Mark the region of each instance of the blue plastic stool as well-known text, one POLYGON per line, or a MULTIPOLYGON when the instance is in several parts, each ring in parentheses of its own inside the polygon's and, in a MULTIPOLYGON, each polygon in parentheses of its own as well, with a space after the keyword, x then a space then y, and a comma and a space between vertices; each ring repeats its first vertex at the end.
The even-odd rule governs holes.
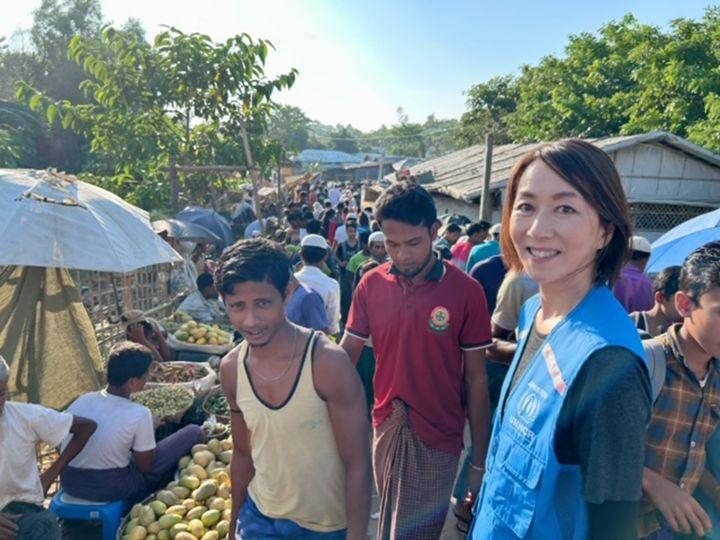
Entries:
POLYGON ((90 501, 74 497, 66 493, 61 489, 53 498, 49 508, 57 517, 69 520, 101 520, 103 529, 103 540, 115 540, 123 516, 130 507, 130 501, 100 502, 90 501))

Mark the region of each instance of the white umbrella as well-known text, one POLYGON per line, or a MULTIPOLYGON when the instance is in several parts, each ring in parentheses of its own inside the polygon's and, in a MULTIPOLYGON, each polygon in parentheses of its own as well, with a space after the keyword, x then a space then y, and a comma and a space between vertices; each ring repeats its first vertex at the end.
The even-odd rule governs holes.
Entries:
POLYGON ((72 176, 50 171, 0 169, 0 266, 13 265, 66 268, 107 272, 127 273, 146 266, 183 260, 181 256, 154 232, 149 221, 149 214, 143 210, 127 203, 117 196, 96 186, 78 180, 72 176))

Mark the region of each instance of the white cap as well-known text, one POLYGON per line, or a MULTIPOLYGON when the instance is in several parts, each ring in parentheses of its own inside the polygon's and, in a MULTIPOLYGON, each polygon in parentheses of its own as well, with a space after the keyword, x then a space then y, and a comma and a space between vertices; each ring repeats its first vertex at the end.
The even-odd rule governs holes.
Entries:
POLYGON ((502 226, 500 223, 496 223, 498 224, 494 224, 489 230, 489 233, 493 235, 497 235, 501 234, 502 230, 502 226))
POLYGON ((369 235, 368 241, 368 245, 369 245, 375 242, 384 242, 385 240, 384 233, 380 231, 376 231, 369 235))
POLYGON ((630 242, 630 247, 632 251, 647 253, 651 253, 652 250, 650 242, 644 237, 636 235, 632 235, 630 242))
POLYGON ((346 220, 357 220, 357 214, 352 212, 351 212, 347 214, 346 220))
POLYGON ((325 249, 329 248, 326 239, 320 235, 314 234, 308 234, 302 239, 301 243, 301 247, 315 247, 325 249))

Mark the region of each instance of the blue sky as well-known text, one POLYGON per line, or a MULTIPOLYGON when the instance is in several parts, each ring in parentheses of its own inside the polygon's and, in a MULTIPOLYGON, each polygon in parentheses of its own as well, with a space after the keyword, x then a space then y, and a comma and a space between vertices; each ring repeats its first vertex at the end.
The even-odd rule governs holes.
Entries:
MULTIPOLYGON (((533 64, 547 54, 561 55, 570 33, 594 32, 604 24, 632 12, 641 22, 666 27, 672 18, 701 18, 709 2, 693 0, 605 0, 598 2, 523 0, 449 0, 441 1, 419 0, 170 0, 100 0, 106 19, 122 24, 128 17, 140 18, 150 37, 159 31, 161 24, 173 25, 187 32, 203 32, 218 40, 243 32, 272 40, 278 50, 269 59, 268 70, 271 74, 295 67, 301 72, 294 88, 279 97, 279 101, 301 107, 311 118, 327 123, 350 123, 364 131, 395 122, 397 107, 402 106, 412 121, 422 121, 433 112, 438 118, 459 117, 465 109, 464 93, 471 85, 499 75, 517 73, 522 64, 533 64)), ((31 13, 41 0, 3 0, 0 36, 31 26, 31 13)))

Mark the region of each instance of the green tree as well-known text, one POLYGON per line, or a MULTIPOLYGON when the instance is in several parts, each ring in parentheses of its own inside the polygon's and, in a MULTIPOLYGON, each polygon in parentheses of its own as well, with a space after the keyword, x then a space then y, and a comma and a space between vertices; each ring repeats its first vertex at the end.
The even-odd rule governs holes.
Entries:
POLYGON ((563 57, 547 56, 534 66, 523 66, 519 76, 498 77, 472 87, 468 94, 468 110, 463 116, 456 138, 460 144, 480 143, 486 132, 493 130, 498 142, 548 140, 566 137, 599 137, 662 130, 669 131, 720 151, 720 142, 715 134, 720 128, 719 96, 720 78, 720 56, 717 45, 720 34, 720 7, 707 8, 702 20, 679 19, 672 21, 668 31, 640 22, 631 15, 602 26, 597 33, 571 35, 563 57))
POLYGON ((515 111, 519 98, 517 81, 513 76, 494 77, 487 82, 474 85, 467 93, 467 105, 469 110, 462 115, 457 130, 454 135, 455 141, 461 146, 467 146, 484 143, 485 135, 492 131, 496 144, 503 144, 511 141, 507 121, 509 115, 515 111))
POLYGON ((458 146, 455 140, 455 136, 460 126, 458 119, 437 119, 434 114, 430 114, 426 119, 422 126, 426 149, 426 158, 435 157, 443 155, 456 150, 458 146))
POLYGON ((36 152, 36 141, 46 132, 46 127, 41 118, 23 105, 10 101, 0 100, 0 167, 18 167, 32 161, 36 152))
MULTIPOLYGON (((111 177, 104 184, 143 206, 157 206, 167 201, 168 188, 164 169, 170 162, 212 164, 221 156, 227 156, 230 147, 236 165, 245 148, 238 134, 243 131, 258 133, 252 141, 257 143, 272 102, 273 92, 293 86, 296 70, 273 78, 265 77, 264 66, 271 44, 263 39, 256 40, 245 34, 232 37, 222 43, 214 43, 207 35, 185 34, 173 27, 159 34, 151 46, 132 32, 124 32, 107 27, 98 39, 76 36, 69 46, 69 55, 90 76, 80 84, 89 104, 75 103, 68 100, 55 100, 26 84, 19 85, 18 96, 35 109, 44 111, 51 123, 57 121, 89 138, 94 159, 92 172, 111 177)), ((191 189, 197 182, 191 177, 185 179, 185 187, 191 189)))
POLYGON ((357 137, 363 133, 349 125, 345 126, 339 124, 335 129, 330 132, 331 144, 332 149, 345 152, 351 154, 357 153, 359 150, 357 142, 357 137))
MULTIPOLYGON (((16 32, 0 52, 0 99, 13 99, 17 81, 24 80, 54 99, 67 99, 76 102, 87 102, 78 85, 85 77, 83 69, 67 57, 67 47, 74 35, 98 36, 102 23, 102 17, 99 0, 43 0, 38 8, 33 13, 33 25, 29 30, 16 32)), ((87 158, 87 141, 82 137, 57 125, 37 134, 40 138, 35 152, 23 152, 17 166, 41 168, 51 165, 69 172, 78 172, 87 158)))
POLYGON ((267 123, 267 132, 268 136, 280 142, 287 151, 296 152, 309 148, 310 134, 309 128, 311 121, 300 108, 292 106, 280 105, 271 111, 267 123))

